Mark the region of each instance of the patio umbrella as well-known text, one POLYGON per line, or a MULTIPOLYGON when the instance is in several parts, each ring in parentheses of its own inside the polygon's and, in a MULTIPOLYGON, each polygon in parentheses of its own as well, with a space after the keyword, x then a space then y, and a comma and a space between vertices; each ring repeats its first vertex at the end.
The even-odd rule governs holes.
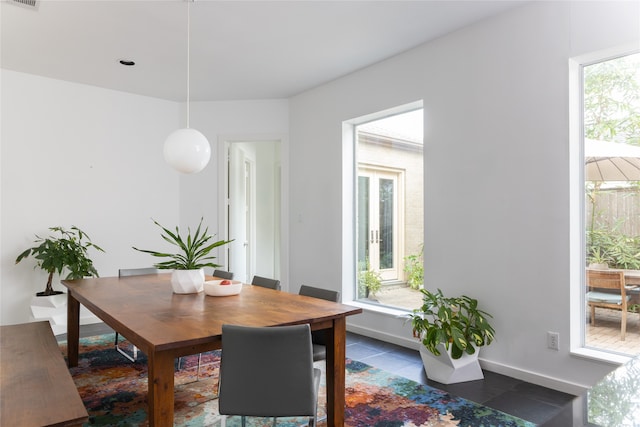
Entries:
POLYGON ((640 147, 622 143, 585 139, 585 179, 588 181, 640 181, 640 147))

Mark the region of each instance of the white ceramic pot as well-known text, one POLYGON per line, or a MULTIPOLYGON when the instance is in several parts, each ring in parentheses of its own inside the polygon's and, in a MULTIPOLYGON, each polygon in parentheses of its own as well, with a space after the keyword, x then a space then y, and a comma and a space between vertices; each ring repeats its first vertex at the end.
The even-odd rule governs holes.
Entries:
POLYGON ((437 356, 430 352, 424 345, 420 345, 420 352, 427 377, 432 380, 445 384, 449 384, 484 379, 483 373, 478 360, 479 349, 476 347, 475 353, 471 355, 464 353, 460 359, 452 359, 449 351, 446 350, 444 344, 440 344, 438 348, 441 354, 437 356))
POLYGON ((588 268, 593 269, 602 270, 606 270, 609 268, 607 263, 590 263, 588 267, 588 268))
POLYGON ((200 293, 203 289, 204 281, 205 277, 203 268, 196 270, 174 270, 171 277, 171 283, 173 288, 173 292, 179 294, 200 293))

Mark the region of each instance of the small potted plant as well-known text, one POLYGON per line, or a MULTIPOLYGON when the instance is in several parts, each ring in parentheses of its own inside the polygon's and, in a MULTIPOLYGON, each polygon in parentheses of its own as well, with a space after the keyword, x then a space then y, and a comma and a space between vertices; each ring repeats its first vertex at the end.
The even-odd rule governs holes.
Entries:
POLYGON ((420 243, 420 250, 418 254, 407 255, 404 259, 405 264, 404 267, 404 272, 407 273, 407 283, 411 289, 419 290, 424 283, 424 272, 423 259, 424 245, 420 243))
POLYGON ((414 335, 421 340, 421 346, 420 351, 428 378, 446 384, 474 380, 484 378, 478 360, 478 347, 490 344, 494 339, 495 331, 488 321, 493 316, 478 308, 478 301, 465 295, 458 297, 445 297, 439 288, 436 293, 421 289, 423 296, 423 305, 415 310, 409 316, 413 329, 414 335))
POLYGON ((63 293, 53 289, 52 282, 54 273, 62 274, 65 269, 69 271, 65 279, 80 279, 93 276, 100 277, 88 253, 89 248, 104 252, 100 247, 92 243, 88 235, 79 228, 72 226, 70 230, 59 227, 52 227, 48 229, 61 235, 44 238, 37 236, 35 242, 40 244, 22 252, 16 259, 16 264, 32 255, 36 260, 36 266, 47 272, 48 277, 45 290, 36 294, 38 296, 49 296, 63 293))
POLYGON ((609 263, 610 257, 603 253, 600 248, 593 247, 591 252, 588 257, 589 264, 588 267, 592 269, 609 269, 609 263))
POLYGON ((371 268, 368 259, 359 263, 358 280, 358 284, 361 294, 364 294, 365 298, 373 297, 378 292, 379 292, 382 286, 382 279, 379 273, 371 268))
POLYGON ((159 258, 169 258, 169 260, 156 263, 154 266, 159 269, 169 269, 173 270, 171 281, 174 293, 197 293, 202 291, 205 277, 203 267, 210 267, 215 268, 221 266, 212 262, 215 257, 208 254, 214 249, 229 243, 233 240, 222 240, 211 242, 214 235, 208 235, 208 227, 201 231, 203 217, 200 222, 193 236, 189 227, 186 238, 182 237, 177 225, 174 232, 164 227, 155 220, 152 221, 162 229, 161 238, 180 249, 178 253, 167 253, 133 247, 134 250, 147 253, 159 258))

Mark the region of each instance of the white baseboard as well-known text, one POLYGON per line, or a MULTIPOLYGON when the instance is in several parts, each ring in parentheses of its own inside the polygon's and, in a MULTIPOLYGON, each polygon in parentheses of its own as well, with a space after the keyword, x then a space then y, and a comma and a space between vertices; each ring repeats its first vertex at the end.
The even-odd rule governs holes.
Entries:
MULTIPOLYGON (((578 396, 584 393, 588 390, 589 386, 569 382, 561 380, 500 363, 490 361, 480 358, 480 363, 483 369, 531 383, 566 393, 578 396)), ((419 349, 419 342, 415 339, 402 337, 355 325, 348 325, 347 330, 354 333, 387 342, 418 351, 419 349)))
POLYGON ((367 328, 360 326, 347 324, 347 330, 354 333, 376 339, 387 342, 418 351, 419 349, 419 343, 417 339, 411 338, 407 338, 381 332, 380 331, 367 328))
POLYGON ((566 393, 577 396, 579 396, 586 392, 589 388, 588 386, 569 382, 537 373, 524 370, 512 366, 490 361, 480 358, 480 363, 483 369, 496 373, 501 374, 524 381, 566 393))

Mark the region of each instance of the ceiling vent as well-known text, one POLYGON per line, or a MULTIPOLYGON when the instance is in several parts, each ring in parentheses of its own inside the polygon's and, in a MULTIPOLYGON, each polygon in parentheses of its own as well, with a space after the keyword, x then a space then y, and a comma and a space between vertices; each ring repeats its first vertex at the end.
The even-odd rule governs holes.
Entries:
POLYGON ((39 0, 10 0, 9 4, 10 3, 21 6, 31 9, 36 9, 38 8, 39 0))

